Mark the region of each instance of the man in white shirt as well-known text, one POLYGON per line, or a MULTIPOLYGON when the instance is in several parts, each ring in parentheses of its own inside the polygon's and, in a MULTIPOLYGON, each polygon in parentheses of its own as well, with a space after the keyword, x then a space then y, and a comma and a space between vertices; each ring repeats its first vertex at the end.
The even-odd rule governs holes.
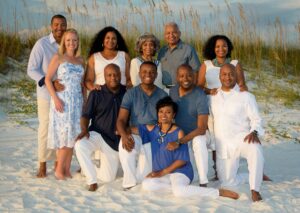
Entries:
MULTIPOLYGON (((67 22, 65 17, 61 15, 54 15, 51 20, 51 28, 52 32, 47 36, 40 38, 35 44, 31 52, 29 60, 27 69, 27 73, 32 79, 36 81, 37 94, 38 114, 39 123, 38 132, 38 160, 40 164, 38 174, 37 172, 37 177, 42 178, 46 177, 46 161, 50 160, 55 159, 55 150, 47 150, 47 144, 49 116, 50 96, 46 87, 44 83, 49 64, 51 59, 55 53, 57 53, 60 42, 63 35, 67 27, 67 22)), ((56 84, 55 87, 58 91, 63 89, 63 85, 56 84)))
POLYGON ((216 140, 217 164, 217 169, 220 182, 223 187, 237 185, 243 182, 249 178, 249 183, 253 201, 260 201, 262 198, 259 192, 263 177, 263 170, 264 160, 261 143, 258 137, 263 135, 264 131, 262 127, 262 121, 259 115, 256 101, 254 96, 248 92, 241 92, 234 89, 236 82, 236 74, 235 67, 230 64, 225 64, 220 71, 220 80, 222 85, 217 94, 211 97, 211 111, 214 121, 214 128, 216 140), (240 157, 246 158, 248 166, 249 174, 238 174, 239 163, 240 157))

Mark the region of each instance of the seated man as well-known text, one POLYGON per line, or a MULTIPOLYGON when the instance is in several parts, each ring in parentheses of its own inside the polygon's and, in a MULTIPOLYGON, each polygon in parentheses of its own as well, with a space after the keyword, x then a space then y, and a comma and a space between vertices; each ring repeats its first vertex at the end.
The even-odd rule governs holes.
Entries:
POLYGON ((134 134, 130 134, 129 127, 136 127, 141 124, 156 124, 156 113, 155 106, 158 100, 168 95, 154 84, 157 74, 157 67, 152 61, 146 61, 141 64, 139 74, 141 80, 140 84, 127 91, 122 102, 117 121, 117 129, 121 137, 121 141, 119 145, 119 155, 124 174, 123 183, 124 190, 129 189, 142 181, 147 174, 151 171, 151 151, 149 143, 144 145, 143 145, 140 137, 134 134), (136 161, 138 156, 138 166, 136 161))
POLYGON ((263 168, 264 160, 261 143, 258 137, 264 134, 264 131, 261 125, 261 119, 259 115, 256 101, 254 96, 248 92, 240 92, 233 89, 236 83, 236 74, 235 67, 230 64, 226 64, 221 68, 219 77, 222 85, 217 94, 211 97, 211 113, 213 117, 216 142, 217 162, 217 170, 221 186, 233 186, 243 182, 247 179, 248 175, 237 174, 240 157, 246 158, 248 164, 249 174, 249 183, 253 201, 257 201, 262 200, 259 190, 263 179, 263 168))
POLYGON ((105 85, 101 86, 101 90, 93 90, 90 94, 87 102, 82 114, 81 121, 81 131, 76 140, 78 140, 75 146, 76 153, 78 160, 89 186, 89 191, 94 191, 98 188, 97 181, 97 175, 101 182, 109 182, 115 179, 117 172, 119 163, 118 150, 120 137, 116 133, 116 122, 118 113, 122 99, 126 91, 126 87, 120 84, 121 75, 120 72, 120 68, 114 64, 108 64, 104 70, 105 85), (100 159, 101 165, 98 171, 92 161, 91 155, 95 150, 100 150, 101 155, 100 159), (91 118, 91 124, 89 128, 88 127, 91 118))
MULTIPOLYGON (((208 172, 208 150, 207 148, 209 140, 206 139, 206 135, 208 116, 209 112, 208 103, 206 95, 203 90, 196 86, 194 82, 193 70, 189 65, 183 64, 178 67, 177 72, 177 80, 178 86, 171 88, 170 93, 171 98, 177 103, 179 108, 176 118, 176 123, 179 127, 183 129, 185 136, 179 140, 180 144, 185 144, 190 142, 193 152, 190 153, 195 156, 190 156, 191 158, 195 157, 196 166, 198 171, 199 176, 199 180, 200 186, 206 186, 208 182, 207 174, 208 172)), ((168 145, 171 149, 177 149, 179 145, 173 142, 168 145)))

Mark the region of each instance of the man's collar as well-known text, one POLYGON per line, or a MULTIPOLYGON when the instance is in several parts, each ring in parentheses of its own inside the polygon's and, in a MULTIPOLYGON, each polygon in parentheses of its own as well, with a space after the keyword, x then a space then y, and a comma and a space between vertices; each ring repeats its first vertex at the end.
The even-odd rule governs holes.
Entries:
MULTIPOLYGON (((172 47, 172 51, 174 49, 182 49, 183 45, 183 43, 181 39, 179 39, 179 40, 175 47, 173 49, 172 47)), ((167 48, 170 49, 169 45, 167 45, 167 48)))
POLYGON ((52 31, 49 36, 49 39, 51 44, 56 43, 56 41, 54 37, 52 31))

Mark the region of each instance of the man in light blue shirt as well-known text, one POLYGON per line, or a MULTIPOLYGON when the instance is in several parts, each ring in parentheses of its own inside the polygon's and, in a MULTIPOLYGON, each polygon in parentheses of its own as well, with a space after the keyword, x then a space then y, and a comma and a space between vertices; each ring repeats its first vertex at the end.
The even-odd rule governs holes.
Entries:
POLYGON ((176 73, 179 66, 183 64, 187 64, 191 66, 195 77, 196 78, 200 66, 200 62, 195 49, 191 46, 185 43, 180 39, 181 33, 177 24, 173 22, 165 24, 165 29, 164 35, 167 45, 163 46, 160 50, 158 54, 158 60, 161 61, 162 67, 163 78, 162 80, 164 85, 168 88, 176 84, 176 73))
POLYGON ((42 178, 46 177, 46 161, 48 160, 55 159, 55 151, 47 150, 47 144, 49 116, 50 96, 46 87, 44 83, 45 78, 48 68, 48 66, 54 54, 58 52, 58 48, 62 37, 67 27, 67 22, 65 17, 61 15, 54 15, 51 20, 51 28, 52 32, 47 36, 40 38, 35 44, 31 52, 29 60, 27 69, 27 73, 32 79, 36 81, 37 94, 38 114, 39 123, 38 134, 38 160, 40 164, 38 174, 37 172, 37 177, 42 178))
POLYGON ((132 134, 126 130, 130 127, 136 127, 141 124, 155 124, 157 121, 156 104, 158 100, 168 95, 164 91, 155 85, 154 82, 157 76, 157 67, 152 61, 146 61, 141 64, 139 74, 142 83, 127 91, 123 98, 117 121, 117 128, 118 132, 121 136, 121 141, 119 145, 119 155, 121 164, 124 172, 123 185, 124 189, 129 189, 142 181, 146 175, 150 173, 152 169, 151 164, 151 150, 150 143, 144 145, 140 136, 132 134))

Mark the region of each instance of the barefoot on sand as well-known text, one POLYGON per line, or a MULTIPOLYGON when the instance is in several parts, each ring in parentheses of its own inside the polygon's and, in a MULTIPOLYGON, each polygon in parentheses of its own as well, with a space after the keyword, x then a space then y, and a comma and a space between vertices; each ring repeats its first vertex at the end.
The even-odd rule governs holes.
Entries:
POLYGON ((226 197, 233 199, 235 199, 235 200, 239 198, 239 194, 233 191, 225 189, 219 189, 219 196, 226 197))
POLYGON ((36 176, 38 178, 45 178, 47 176, 46 173, 46 162, 41 162, 40 165, 38 172, 36 176))
POLYGON ((88 191, 96 191, 98 188, 98 184, 96 183, 89 185, 89 187, 88 191))
POLYGON ((253 202, 261 201, 262 199, 262 198, 259 192, 255 191, 256 190, 251 190, 252 198, 253 202))

